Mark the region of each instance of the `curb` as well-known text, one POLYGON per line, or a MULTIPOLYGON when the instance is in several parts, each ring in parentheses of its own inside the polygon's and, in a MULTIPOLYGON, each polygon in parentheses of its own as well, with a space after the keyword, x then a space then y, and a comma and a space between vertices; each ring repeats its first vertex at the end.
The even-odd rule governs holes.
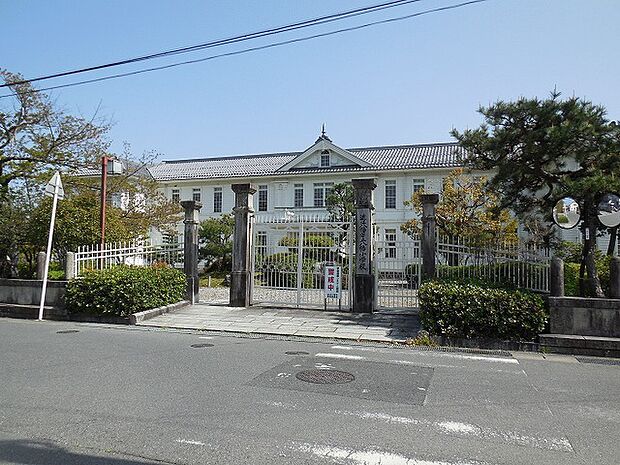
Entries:
POLYGON ((186 300, 175 303, 141 312, 135 313, 129 316, 129 325, 135 325, 155 317, 178 309, 186 306, 190 305, 190 302, 186 300))

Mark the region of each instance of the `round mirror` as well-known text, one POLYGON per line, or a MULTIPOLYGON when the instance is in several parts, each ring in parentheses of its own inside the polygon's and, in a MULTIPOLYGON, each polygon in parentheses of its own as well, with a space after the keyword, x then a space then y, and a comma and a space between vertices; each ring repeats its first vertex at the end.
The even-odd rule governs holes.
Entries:
POLYGON ((561 228, 566 229, 570 229, 576 226, 580 220, 580 208, 578 203, 571 197, 565 197, 557 202, 553 210, 553 221, 561 228))
POLYGON ((620 225, 620 197, 615 194, 606 194, 599 203, 597 209, 597 215, 600 222, 607 227, 612 228, 620 225))

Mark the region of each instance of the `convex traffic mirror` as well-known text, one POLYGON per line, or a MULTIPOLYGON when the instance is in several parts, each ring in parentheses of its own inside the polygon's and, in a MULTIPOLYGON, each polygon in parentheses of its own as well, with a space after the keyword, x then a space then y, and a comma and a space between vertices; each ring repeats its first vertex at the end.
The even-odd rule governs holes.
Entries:
POLYGON ((607 227, 612 228, 620 225, 620 197, 615 194, 605 194, 597 207, 597 215, 600 222, 607 227))
POLYGON ((566 229, 570 229, 574 227, 579 223, 581 215, 579 205, 572 197, 565 197, 557 202, 553 210, 553 221, 561 228, 566 229))

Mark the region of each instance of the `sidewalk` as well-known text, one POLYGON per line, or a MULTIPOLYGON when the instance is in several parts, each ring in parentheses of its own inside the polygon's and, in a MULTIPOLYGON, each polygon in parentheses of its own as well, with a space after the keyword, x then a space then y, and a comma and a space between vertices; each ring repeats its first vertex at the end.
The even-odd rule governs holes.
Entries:
POLYGON ((139 323, 140 326, 175 328, 279 335, 302 336, 385 342, 401 342, 416 336, 420 328, 418 316, 412 313, 402 314, 359 314, 314 310, 256 307, 240 308, 209 304, 197 304, 178 309, 171 313, 167 313, 139 323))

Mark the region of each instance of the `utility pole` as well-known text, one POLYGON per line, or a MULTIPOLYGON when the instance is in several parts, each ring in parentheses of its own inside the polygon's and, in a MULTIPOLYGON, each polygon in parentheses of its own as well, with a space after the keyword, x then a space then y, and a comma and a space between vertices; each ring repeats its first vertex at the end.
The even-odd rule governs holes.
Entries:
POLYGON ((107 186, 107 168, 109 157, 105 155, 101 157, 101 198, 100 221, 100 227, 101 235, 100 239, 101 249, 103 249, 105 242, 105 232, 106 210, 107 186))

